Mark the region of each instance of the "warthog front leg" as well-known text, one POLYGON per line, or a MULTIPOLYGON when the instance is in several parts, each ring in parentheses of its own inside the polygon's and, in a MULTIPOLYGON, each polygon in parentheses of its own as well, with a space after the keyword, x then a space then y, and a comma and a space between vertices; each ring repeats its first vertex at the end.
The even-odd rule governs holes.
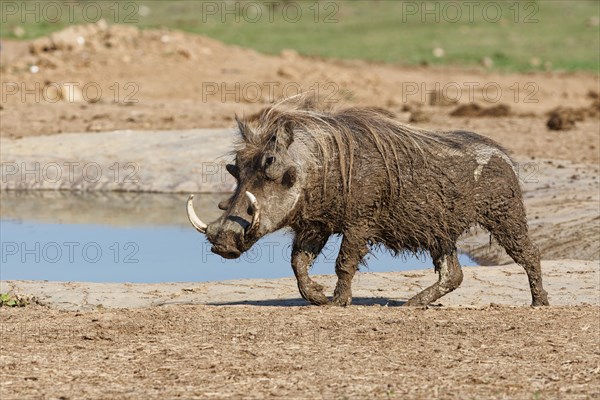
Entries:
POLYGON ((463 279, 462 271, 457 257, 456 250, 449 254, 434 258, 435 269, 439 275, 439 281, 425 289, 407 301, 405 305, 412 306, 423 306, 432 303, 441 297, 457 288, 461 283, 463 279))
POLYGON ((365 240, 360 242, 349 240, 347 236, 344 236, 336 262, 335 270, 338 278, 332 302, 333 305, 344 306, 350 305, 352 300, 352 295, 351 286, 353 277, 358 268, 358 266, 368 252, 368 248, 365 240))
POLYGON ((292 253, 292 258, 291 262, 301 296, 306 300, 312 304, 319 305, 323 305, 328 304, 329 300, 324 293, 324 287, 310 279, 308 272, 310 267, 321 251, 328 240, 328 236, 315 235, 308 238, 304 236, 297 235, 294 241, 292 253))

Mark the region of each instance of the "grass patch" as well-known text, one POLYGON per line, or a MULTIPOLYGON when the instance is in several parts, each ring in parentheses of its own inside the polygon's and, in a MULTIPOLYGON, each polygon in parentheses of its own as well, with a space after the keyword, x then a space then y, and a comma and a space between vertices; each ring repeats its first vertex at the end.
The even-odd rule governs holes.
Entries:
MULTIPOLYGON (((294 49, 304 55, 351 59, 361 59, 404 64, 446 64, 479 65, 485 57, 492 62, 495 69, 510 71, 526 71, 546 69, 599 71, 600 65, 600 29, 597 24, 600 13, 600 2, 593 0, 560 1, 550 0, 528 1, 394 1, 390 0, 304 1, 276 0, 277 6, 269 6, 267 1, 127 1, 115 6, 115 1, 83 2, 73 9, 73 23, 86 22, 85 16, 97 16, 92 6, 83 11, 86 2, 101 5, 101 14, 108 23, 132 23, 142 28, 166 27, 209 36, 227 43, 251 48, 274 55, 284 49, 294 49)), ((44 18, 44 0, 18 3, 39 3, 40 22, 33 21, 33 16, 3 10, 1 36, 14 37, 17 32, 25 39, 40 36, 70 25, 66 6, 59 21, 51 22, 44 18)))
POLYGON ((13 295, 8 293, 0 293, 0 307, 23 307, 29 304, 29 301, 23 297, 17 295, 13 295))

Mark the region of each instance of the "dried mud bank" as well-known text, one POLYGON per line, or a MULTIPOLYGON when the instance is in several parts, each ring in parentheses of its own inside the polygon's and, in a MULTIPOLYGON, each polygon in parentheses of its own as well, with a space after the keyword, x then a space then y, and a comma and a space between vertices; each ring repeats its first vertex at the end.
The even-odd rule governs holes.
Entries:
POLYGON ((97 133, 75 133, 23 138, 19 140, 0 138, 0 157, 3 163, 1 190, 62 190, 182 193, 213 192, 228 192, 233 190, 236 181, 226 173, 224 167, 233 137, 233 130, 219 129, 206 129, 183 131, 120 131, 97 133))
MULTIPOLYGON (((269 306, 293 306, 308 305, 299 296, 295 278, 277 279, 254 279, 199 283, 194 282, 150 284, 70 282, 26 281, 0 281, 0 292, 11 293, 28 298, 35 298, 35 302, 54 308, 73 311, 92 310, 100 308, 140 308, 182 304, 229 305, 239 304, 269 306)), ((448 307, 479 307, 495 304, 515 306, 530 305, 531 298, 524 269, 515 264, 494 267, 464 267, 464 281, 458 289, 443 297, 436 303, 448 307)), ((560 261, 542 261, 544 283, 552 305, 600 305, 600 269, 597 261, 562 260, 560 261)), ((361 272, 355 277, 353 291, 353 305, 401 305, 410 297, 437 280, 433 269, 384 273, 361 272)), ((335 284, 335 275, 316 276, 315 280, 327 287, 330 295, 335 284)))

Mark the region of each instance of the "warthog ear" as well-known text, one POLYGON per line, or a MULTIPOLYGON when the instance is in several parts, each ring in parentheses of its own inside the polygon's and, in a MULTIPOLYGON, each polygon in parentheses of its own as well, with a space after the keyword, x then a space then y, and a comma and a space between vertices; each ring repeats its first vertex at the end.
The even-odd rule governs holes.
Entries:
POLYGON ((246 142, 250 141, 253 134, 252 130, 250 129, 245 120, 240 119, 236 113, 235 117, 239 130, 243 140, 246 142))
POLYGON ((239 180, 239 169, 236 165, 232 164, 227 164, 226 166, 226 170, 237 180, 239 180))
POLYGON ((290 146, 294 139, 294 123, 291 121, 286 121, 283 126, 283 128, 278 136, 278 142, 282 143, 285 146, 286 150, 290 146))
POLYGON ((289 188, 293 186, 295 184, 297 177, 297 171, 296 167, 292 166, 284 173, 282 180, 282 184, 289 188))

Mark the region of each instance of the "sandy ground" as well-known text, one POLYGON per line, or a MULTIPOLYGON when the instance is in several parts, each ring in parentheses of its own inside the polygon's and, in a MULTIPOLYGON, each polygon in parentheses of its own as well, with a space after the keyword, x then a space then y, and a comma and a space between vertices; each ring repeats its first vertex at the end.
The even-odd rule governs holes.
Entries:
MULTIPOLYGON (((239 305, 234 306, 176 305, 137 309, 105 309, 65 311, 33 304, 24 308, 0 309, 0 395, 1 399, 48 398, 437 398, 583 399, 600 397, 600 307, 567 301, 568 305, 537 309, 496 305, 415 309, 381 306, 377 302, 346 308, 239 305)), ((283 94, 312 89, 333 102, 384 106, 397 114, 398 119, 431 129, 468 129, 487 135, 507 146, 521 162, 535 162, 543 179, 524 186, 532 231, 546 257, 598 260, 598 170, 600 142, 598 111, 599 75, 584 73, 501 74, 479 69, 408 67, 299 57, 293 50, 270 56, 173 31, 139 31, 132 27, 106 27, 100 24, 70 29, 30 43, 2 42, 1 67, 0 137, 13 145, 29 136, 114 130, 160 130, 231 127, 234 113, 249 115, 283 94), (560 112, 568 130, 555 131, 547 129, 548 113, 559 106, 571 108, 560 112), (469 114, 455 117, 457 106, 475 102, 486 109, 500 105, 485 116, 469 114)), ((569 285, 579 274, 559 274, 566 284, 557 289, 568 294, 569 285)), ((57 141, 34 156, 55 154, 61 142, 57 141)), ((479 235, 473 250, 487 257, 479 235)))
POLYGON ((149 398, 270 398, 493 399, 590 399, 600 396, 599 306, 551 307, 540 309, 497 306, 451 309, 439 308, 417 309, 381 306, 338 308, 301 307, 203 306, 195 305, 145 309, 100 310, 85 312, 63 312, 38 306, 21 309, 2 310, 0 393, 1 399, 69 399, 92 398, 130 399, 149 398))
MULTIPOLYGON (((151 284, 82 282, 14 281, 0 281, 0 293, 15 293, 26 298, 35 298, 36 303, 58 309, 72 311, 84 311, 113 308, 137 308, 187 304, 222 305, 295 306, 308 304, 299 295, 295 277, 278 279, 256 279, 230 280, 219 282, 182 282, 151 284)), ((446 307, 480 307, 492 304, 514 306, 531 304, 531 296, 526 275, 523 268, 515 264, 502 266, 469 267, 463 268, 464 280, 459 289, 441 298, 435 304, 446 307)), ((544 286, 549 294, 550 304, 557 306, 600 305, 600 271, 597 261, 562 260, 542 262, 544 286)), ((377 273, 361 270, 353 280, 353 305, 403 305, 408 299, 433 283, 437 278, 432 268, 409 271, 377 273)), ((325 293, 331 297, 337 276, 333 275, 316 275, 312 277, 327 289, 325 293)), ((286 264, 281 268, 290 268, 286 264)))
MULTIPOLYGON (((537 308, 523 307, 531 301, 525 274, 519 266, 465 268, 464 285, 429 308, 399 307, 407 298, 435 280, 434 272, 420 270, 395 273, 359 273, 355 280, 355 305, 345 308, 308 306, 299 298, 293 278, 274 280, 250 280, 204 283, 136 284, 99 284, 68 282, 2 282, 0 291, 39 296, 24 308, 0 309, 0 398, 5 399, 44 398, 76 399, 83 398, 259 398, 506 399, 586 399, 600 396, 600 273, 597 262, 565 261, 545 261, 542 268, 552 307, 537 308)), ((333 288, 334 276, 317 276, 316 280, 333 288)))

